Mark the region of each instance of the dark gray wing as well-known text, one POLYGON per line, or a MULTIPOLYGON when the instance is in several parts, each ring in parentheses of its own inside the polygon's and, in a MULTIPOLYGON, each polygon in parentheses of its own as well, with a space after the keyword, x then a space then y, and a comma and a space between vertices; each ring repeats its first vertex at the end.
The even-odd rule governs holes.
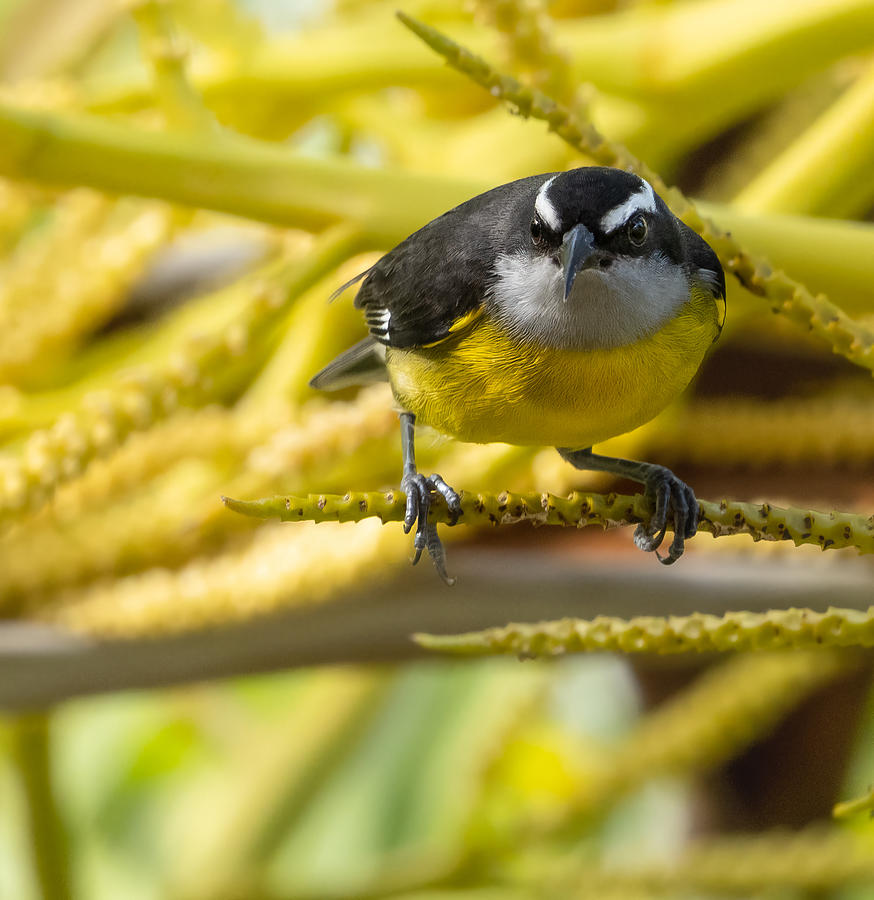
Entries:
POLYGON ((678 220, 681 238, 685 251, 685 256, 691 272, 709 288, 714 297, 724 299, 726 295, 726 285, 724 271, 717 255, 706 241, 697 233, 682 222, 678 220))
POLYGON ((690 277, 709 291, 717 304, 718 314, 718 330, 714 342, 718 339, 722 332, 726 314, 726 284, 724 271, 717 255, 704 239, 678 219, 681 239, 684 246, 686 262, 690 277))
POLYGON ((476 197, 442 215, 409 237, 378 261, 367 273, 354 303, 363 310, 372 338, 387 346, 405 348, 431 345, 447 338, 458 325, 480 309, 493 278, 496 257, 501 253, 511 252, 528 239, 535 192, 552 173, 530 177, 504 185, 476 197))
POLYGON ((313 389, 330 391, 389 380, 385 367, 385 348, 375 342, 372 337, 368 337, 342 353, 321 370, 308 383, 313 389))

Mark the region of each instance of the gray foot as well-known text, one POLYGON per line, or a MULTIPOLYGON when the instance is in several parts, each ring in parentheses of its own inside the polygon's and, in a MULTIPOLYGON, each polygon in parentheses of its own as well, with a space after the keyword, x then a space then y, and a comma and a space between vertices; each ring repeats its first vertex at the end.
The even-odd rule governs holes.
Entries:
POLYGON ((698 502, 692 489, 669 470, 660 466, 652 466, 645 483, 645 492, 654 508, 653 514, 648 524, 639 524, 634 534, 635 544, 644 551, 655 552, 661 564, 671 565, 684 554, 685 540, 696 534, 698 521, 698 502), (674 537, 665 557, 656 552, 663 542, 669 520, 673 526, 674 537))
POLYGON ((459 494, 438 475, 424 476, 417 472, 404 477, 400 486, 407 496, 404 524, 404 530, 407 534, 415 527, 414 547, 415 553, 413 560, 414 565, 418 563, 424 550, 428 551, 438 573, 444 582, 450 585, 456 581, 447 574, 445 550, 438 536, 436 524, 428 521, 432 491, 438 492, 444 499, 450 512, 449 525, 455 525, 462 512, 459 494))

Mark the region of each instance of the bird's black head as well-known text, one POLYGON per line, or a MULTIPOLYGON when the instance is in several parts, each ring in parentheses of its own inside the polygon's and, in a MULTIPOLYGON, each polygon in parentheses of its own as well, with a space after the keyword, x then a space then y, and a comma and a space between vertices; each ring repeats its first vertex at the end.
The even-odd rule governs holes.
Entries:
POLYGON ((513 210, 504 247, 497 252, 488 299, 496 317, 514 332, 548 346, 599 348, 629 345, 656 332, 703 292, 716 296, 724 293, 724 278, 719 261, 706 242, 676 218, 646 180, 622 170, 600 167, 589 167, 537 177, 526 183, 513 210))
POLYGON ((537 191, 530 222, 531 245, 535 253, 553 256, 564 268, 568 296, 578 273, 586 269, 609 269, 618 260, 642 260, 653 257, 690 269, 701 266, 711 273, 710 281, 715 285, 721 281, 723 295, 724 283, 721 266, 709 246, 680 222, 644 179, 622 170, 604 167, 586 167, 559 173, 547 179, 537 191))

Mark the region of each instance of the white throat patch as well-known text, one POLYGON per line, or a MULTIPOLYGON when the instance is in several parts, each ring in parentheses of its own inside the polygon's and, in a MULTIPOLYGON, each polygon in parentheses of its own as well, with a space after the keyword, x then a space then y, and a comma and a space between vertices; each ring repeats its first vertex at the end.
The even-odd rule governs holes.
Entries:
POLYGON ((590 269, 579 272, 570 296, 565 300, 563 271, 551 257, 519 252, 497 256, 494 270, 496 277, 487 299, 491 312, 502 325, 521 340, 544 346, 580 350, 628 345, 654 333, 673 317, 689 299, 689 286, 683 271, 661 254, 640 258, 618 258, 608 270, 590 269))
POLYGON ((602 218, 600 224, 601 230, 606 234, 615 230, 625 223, 634 214, 640 212, 656 212, 655 196, 652 188, 647 181, 642 180, 642 187, 625 201, 607 212, 602 218))
POLYGON ((557 232, 561 224, 557 212, 547 196, 547 192, 550 186, 557 176, 553 176, 544 183, 539 190, 535 200, 535 212, 546 225, 550 229, 557 232))

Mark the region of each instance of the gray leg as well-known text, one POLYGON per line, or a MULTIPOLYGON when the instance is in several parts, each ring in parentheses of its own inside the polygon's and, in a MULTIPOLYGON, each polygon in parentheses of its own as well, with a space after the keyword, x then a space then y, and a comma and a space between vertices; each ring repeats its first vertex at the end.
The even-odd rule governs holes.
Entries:
POLYGON ((591 449, 573 450, 557 447, 559 454, 578 469, 609 472, 638 482, 644 485, 646 495, 654 506, 654 512, 647 526, 638 525, 633 539, 639 548, 652 553, 659 548, 665 536, 669 515, 673 520, 674 537, 666 557, 655 554, 664 565, 670 565, 682 556, 686 539, 691 538, 697 531, 699 510, 697 500, 691 488, 679 479, 668 469, 659 465, 592 454, 591 449))
POLYGON ((441 578, 449 585, 455 582, 447 575, 445 551, 437 533, 437 524, 427 522, 432 490, 442 494, 450 511, 449 525, 455 525, 462 512, 459 495, 437 474, 426 477, 417 472, 414 448, 415 414, 402 411, 400 415, 403 470, 401 488, 407 496, 404 524, 404 529, 407 534, 416 526, 414 545, 415 553, 413 564, 417 563, 426 548, 441 578))

